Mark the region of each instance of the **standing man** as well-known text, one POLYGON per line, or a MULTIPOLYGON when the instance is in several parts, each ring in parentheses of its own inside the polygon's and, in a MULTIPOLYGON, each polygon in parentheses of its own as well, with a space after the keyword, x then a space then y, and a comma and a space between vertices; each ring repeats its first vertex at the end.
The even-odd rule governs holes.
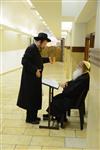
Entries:
POLYGON ((51 58, 42 58, 40 54, 40 52, 47 44, 47 43, 51 41, 46 33, 40 33, 39 32, 38 37, 34 37, 35 41, 35 43, 31 45, 27 48, 25 53, 22 59, 22 63, 23 67, 22 73, 21 84, 18 98, 17 105, 18 106, 24 109, 26 109, 26 122, 29 123, 35 124, 39 124, 40 120, 41 119, 37 117, 38 110, 41 109, 42 103, 42 77, 43 67, 43 63, 53 62, 51 62, 51 58))

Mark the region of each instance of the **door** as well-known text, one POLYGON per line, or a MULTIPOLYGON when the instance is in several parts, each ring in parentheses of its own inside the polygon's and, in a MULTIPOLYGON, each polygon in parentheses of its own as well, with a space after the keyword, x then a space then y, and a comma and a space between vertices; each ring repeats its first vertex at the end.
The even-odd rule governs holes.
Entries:
POLYGON ((89 58, 88 54, 89 56, 88 52, 89 54, 90 43, 90 39, 91 38, 87 37, 85 39, 85 49, 84 56, 84 60, 88 60, 88 56, 89 58))
POLYGON ((87 36, 85 39, 85 49, 84 56, 84 60, 88 60, 89 56, 89 48, 94 48, 95 34, 96 33, 92 33, 88 35, 87 36))

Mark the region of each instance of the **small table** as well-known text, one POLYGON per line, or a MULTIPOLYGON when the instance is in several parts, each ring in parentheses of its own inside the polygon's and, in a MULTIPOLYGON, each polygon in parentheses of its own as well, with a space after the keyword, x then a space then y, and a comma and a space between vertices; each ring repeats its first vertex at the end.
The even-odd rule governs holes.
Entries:
POLYGON ((50 80, 44 79, 42 80, 42 84, 48 86, 49 88, 49 104, 48 117, 48 126, 41 126, 40 124, 39 128, 52 129, 57 129, 58 131, 59 127, 58 125, 58 127, 54 127, 50 125, 51 118, 50 117, 50 104, 51 104, 54 92, 54 89, 58 89, 59 88, 59 84, 54 80, 50 80))

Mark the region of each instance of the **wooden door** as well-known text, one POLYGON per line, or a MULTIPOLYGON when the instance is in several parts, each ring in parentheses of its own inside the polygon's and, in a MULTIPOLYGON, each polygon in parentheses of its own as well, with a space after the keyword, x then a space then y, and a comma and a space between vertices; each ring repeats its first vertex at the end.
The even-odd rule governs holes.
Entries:
POLYGON ((90 39, 91 38, 87 37, 85 39, 85 49, 84 56, 84 60, 88 60, 88 56, 90 45, 90 39))
POLYGON ((95 37, 95 33, 91 33, 90 36, 90 48, 94 48, 95 37))
POLYGON ((85 39, 85 49, 84 56, 84 60, 88 60, 89 56, 89 48, 94 48, 95 37, 95 33, 92 33, 88 35, 87 36, 85 39))

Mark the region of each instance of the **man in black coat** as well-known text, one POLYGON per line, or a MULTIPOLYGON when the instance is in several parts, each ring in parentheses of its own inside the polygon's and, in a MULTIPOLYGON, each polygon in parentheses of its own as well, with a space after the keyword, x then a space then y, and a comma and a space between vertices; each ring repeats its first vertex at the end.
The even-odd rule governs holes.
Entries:
MULTIPOLYGON (((87 61, 82 61, 78 66, 76 70, 75 70, 73 74, 73 78, 72 80, 60 85, 63 89, 62 93, 58 94, 59 95, 54 96, 52 102, 50 106, 50 111, 51 115, 56 117, 59 120, 63 113, 64 115, 66 111, 70 108, 76 104, 79 97, 83 90, 86 89, 87 92, 89 89, 89 85, 90 75, 89 77, 90 63, 87 61)), ((44 119, 46 119, 46 115, 44 115, 44 119)), ((48 112, 48 109, 47 110, 48 112)))
POLYGON ((22 108, 27 110, 26 115, 26 122, 29 123, 35 124, 39 124, 40 118, 37 117, 38 110, 41 109, 42 101, 42 85, 41 80, 42 82, 43 63, 46 63, 51 61, 51 59, 49 58, 42 58, 40 54, 40 50, 44 48, 45 48, 46 44, 51 41, 48 37, 47 34, 43 33, 39 33, 38 36, 39 37, 34 37, 35 41, 35 44, 30 45, 26 50, 24 55, 22 59, 23 70, 22 71, 22 75, 20 89, 18 98, 17 105, 22 108))

